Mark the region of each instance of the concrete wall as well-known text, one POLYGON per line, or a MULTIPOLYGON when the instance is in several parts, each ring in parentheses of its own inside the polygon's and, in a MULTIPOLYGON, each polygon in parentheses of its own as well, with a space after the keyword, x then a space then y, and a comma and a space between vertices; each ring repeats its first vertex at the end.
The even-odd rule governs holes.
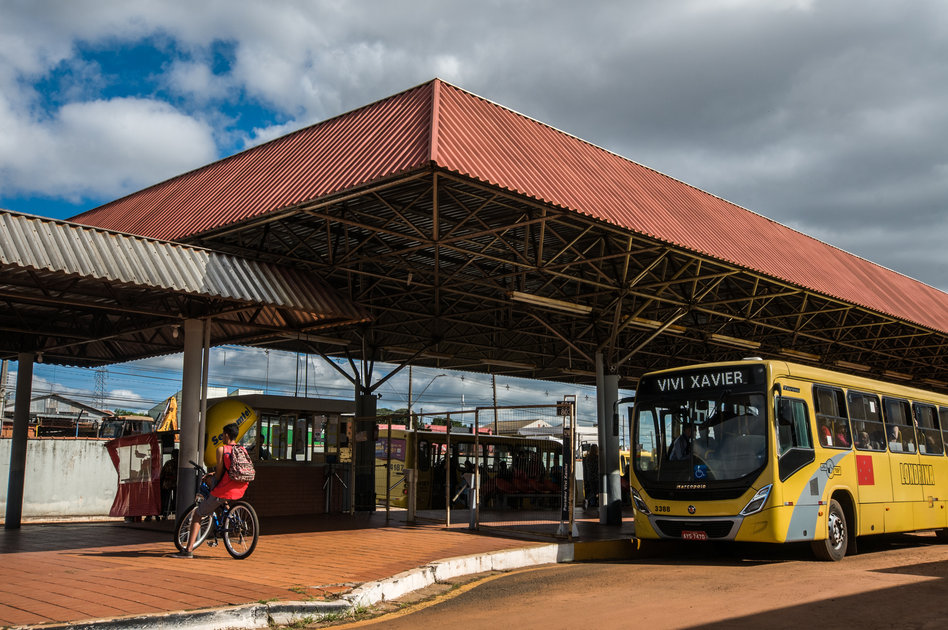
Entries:
MULTIPOLYGON (((23 512, 23 518, 67 518, 108 516, 117 489, 117 474, 104 446, 106 440, 75 438, 32 438, 28 441, 23 512)), ((256 462, 257 476, 245 495, 261 516, 323 513, 325 509, 325 468, 321 465, 302 465, 277 462, 256 462)), ((0 439, 0 520, 5 515, 10 456, 10 439, 0 439)), ((334 481, 330 511, 342 511, 345 490, 340 483, 334 481)))
MULTIPOLYGON (((117 475, 104 445, 106 440, 63 438, 31 438, 28 442, 25 477, 23 518, 50 518, 107 516, 116 493, 117 475)), ((0 439, 0 519, 5 514, 10 461, 10 439, 0 439)))

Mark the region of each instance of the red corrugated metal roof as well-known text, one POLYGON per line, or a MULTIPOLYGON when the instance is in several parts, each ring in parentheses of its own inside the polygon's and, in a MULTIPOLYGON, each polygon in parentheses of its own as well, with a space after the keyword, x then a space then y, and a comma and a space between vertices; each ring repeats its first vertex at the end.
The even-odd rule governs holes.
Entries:
POLYGON ((135 193, 74 217, 75 222, 161 239, 173 240, 314 199, 428 164, 431 109, 431 90, 428 84, 285 136, 135 193))
POLYGON ((432 160, 441 167, 523 195, 560 206, 675 245, 766 274, 774 278, 948 333, 948 294, 826 244, 759 215, 445 83, 438 93, 439 122, 437 151, 432 160))
POLYGON ((740 207, 450 85, 436 80, 162 183, 73 218, 78 222, 164 239, 177 239, 311 200, 435 162, 437 166, 685 248, 762 273, 772 277, 943 332, 948 332, 948 294, 821 242, 740 207))

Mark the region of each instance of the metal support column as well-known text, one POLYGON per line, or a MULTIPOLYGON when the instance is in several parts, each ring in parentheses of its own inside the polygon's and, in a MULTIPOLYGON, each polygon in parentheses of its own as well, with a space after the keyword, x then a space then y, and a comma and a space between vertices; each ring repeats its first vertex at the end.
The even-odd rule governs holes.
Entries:
POLYGON ((621 479, 619 471, 619 423, 613 411, 618 397, 618 374, 605 374, 604 361, 601 353, 596 353, 597 402, 599 448, 600 492, 600 524, 621 525, 622 520, 621 501, 621 479))
POLYGON ((33 368, 33 353, 21 352, 18 356, 16 395, 7 492, 5 520, 5 529, 19 529, 21 522, 27 451, 33 368))
POLYGON ((182 382, 179 424, 179 455, 178 482, 176 494, 176 513, 179 517, 193 501, 197 488, 197 478, 190 462, 192 460, 199 464, 203 464, 203 435, 199 435, 200 429, 200 396, 202 377, 202 361, 203 329, 201 320, 189 319, 184 321, 184 348, 182 364, 182 382))

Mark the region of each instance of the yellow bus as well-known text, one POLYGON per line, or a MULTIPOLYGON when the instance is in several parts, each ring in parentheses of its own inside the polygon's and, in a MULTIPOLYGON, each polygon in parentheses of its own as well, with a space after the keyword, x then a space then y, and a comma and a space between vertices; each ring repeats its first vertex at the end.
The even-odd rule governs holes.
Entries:
POLYGON ((376 494, 378 503, 384 505, 388 496, 392 507, 407 507, 408 490, 404 473, 406 468, 417 469, 417 484, 416 509, 421 510, 443 510, 449 483, 452 507, 468 507, 464 475, 474 473, 476 467, 480 468, 480 484, 479 501, 483 509, 523 509, 527 507, 557 508, 562 472, 562 440, 543 437, 521 437, 481 434, 477 438, 470 432, 452 432, 450 436, 450 455, 447 447, 448 437, 444 431, 412 431, 393 426, 390 435, 386 428, 381 428, 376 445, 376 494), (385 466, 390 465, 390 474, 386 474, 385 466))
POLYGON ((782 362, 751 359, 745 361, 700 365, 648 374, 640 380, 630 430, 632 445, 631 487, 637 537, 654 539, 780 542, 809 541, 817 558, 837 561, 856 550, 856 537, 883 533, 934 530, 941 539, 947 532, 948 465, 944 445, 948 432, 948 396, 827 370, 782 362))

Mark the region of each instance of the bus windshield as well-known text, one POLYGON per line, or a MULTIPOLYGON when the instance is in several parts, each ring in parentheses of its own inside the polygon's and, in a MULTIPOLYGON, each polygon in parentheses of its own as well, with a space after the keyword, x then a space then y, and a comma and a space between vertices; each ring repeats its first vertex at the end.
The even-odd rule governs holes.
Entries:
POLYGON ((713 485, 717 482, 738 480, 761 470, 767 461, 767 431, 765 399, 762 393, 733 393, 727 390, 704 390, 689 395, 638 399, 634 423, 634 440, 633 467, 642 482, 713 485))

